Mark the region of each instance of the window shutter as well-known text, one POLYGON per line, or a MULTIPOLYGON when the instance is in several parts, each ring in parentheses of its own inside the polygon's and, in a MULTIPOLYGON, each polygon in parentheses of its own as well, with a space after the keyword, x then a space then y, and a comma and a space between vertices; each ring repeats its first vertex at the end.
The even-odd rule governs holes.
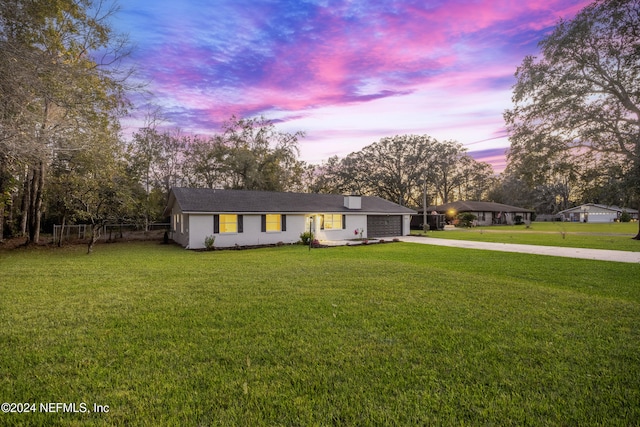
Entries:
POLYGON ((214 215, 213 222, 215 223, 213 224, 214 230, 214 234, 219 234, 219 215, 214 215))
POLYGON ((238 233, 243 233, 243 215, 238 215, 237 218, 237 227, 238 233))
POLYGON ((284 215, 281 215, 281 231, 286 231, 286 215, 282 214, 284 215))
POLYGON ((261 230, 262 232, 266 232, 266 215, 261 215, 261 230))
POLYGON ((342 229, 346 229, 346 215, 342 215, 342 229))
POLYGON ((323 230, 324 230, 324 215, 321 215, 319 216, 320 220, 320 229, 323 230))

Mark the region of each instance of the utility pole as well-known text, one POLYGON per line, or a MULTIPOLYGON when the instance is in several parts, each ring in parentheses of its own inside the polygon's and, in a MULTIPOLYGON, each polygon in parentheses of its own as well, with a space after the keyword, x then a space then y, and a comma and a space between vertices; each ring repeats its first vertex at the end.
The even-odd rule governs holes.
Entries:
POLYGON ((423 179, 423 231, 426 232, 428 227, 427 222, 427 186, 426 179, 423 179))

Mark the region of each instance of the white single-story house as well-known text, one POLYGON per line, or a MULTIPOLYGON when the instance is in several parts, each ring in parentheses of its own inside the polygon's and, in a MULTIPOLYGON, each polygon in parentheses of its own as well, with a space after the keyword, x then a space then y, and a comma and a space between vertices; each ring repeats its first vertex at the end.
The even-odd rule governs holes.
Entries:
POLYGON ((170 216, 172 240, 189 249, 205 249, 205 238, 215 236, 215 247, 249 246, 299 242, 301 233, 311 231, 316 239, 322 241, 401 236, 409 234, 411 216, 415 211, 378 197, 349 195, 321 194, 191 188, 171 188, 165 215, 170 216))
POLYGON ((629 208, 622 208, 615 206, 610 206, 599 204, 590 204, 585 204, 568 209, 559 212, 558 215, 562 215, 565 221, 576 222, 604 223, 609 222, 613 222, 619 219, 623 212, 627 212, 632 219, 638 219, 638 210, 629 208))
MULTIPOLYGON (((448 218, 456 216, 461 213, 470 213, 476 216, 476 225, 493 225, 506 224, 510 225, 516 223, 516 217, 520 217, 521 221, 527 224, 531 222, 532 214, 536 211, 523 208, 498 203, 478 201, 458 201, 440 205, 427 207, 427 214, 443 214, 448 218)), ((414 226, 420 226, 423 221, 422 210, 414 218, 414 226)))

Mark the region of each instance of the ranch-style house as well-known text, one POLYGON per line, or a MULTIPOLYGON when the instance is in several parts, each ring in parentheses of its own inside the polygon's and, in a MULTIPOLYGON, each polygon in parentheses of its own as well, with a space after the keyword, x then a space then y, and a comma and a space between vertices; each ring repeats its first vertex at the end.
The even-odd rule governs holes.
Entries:
POLYGON ((638 210, 630 208, 621 208, 616 206, 588 203, 568 209, 562 211, 558 213, 565 221, 576 222, 604 223, 618 221, 624 212, 628 213, 632 219, 638 219, 638 210))
MULTIPOLYGON (((492 202, 474 201, 457 201, 445 204, 427 207, 427 218, 428 224, 433 225, 430 221, 432 216, 444 216, 449 218, 454 217, 461 213, 472 213, 476 218, 475 225, 487 226, 494 225, 511 225, 516 223, 518 219, 524 223, 530 223, 533 215, 535 211, 529 209, 492 202)), ((422 228, 423 218, 423 212, 421 209, 418 214, 413 217, 412 225, 416 228, 422 228)))
POLYGON ((322 194, 191 188, 171 188, 165 214, 171 218, 171 239, 188 249, 205 249, 205 238, 215 236, 215 247, 251 246, 284 243, 294 243, 300 240, 300 234, 310 230, 319 241, 343 240, 358 238, 374 238, 400 236, 409 234, 411 216, 415 211, 378 197, 369 196, 322 194))

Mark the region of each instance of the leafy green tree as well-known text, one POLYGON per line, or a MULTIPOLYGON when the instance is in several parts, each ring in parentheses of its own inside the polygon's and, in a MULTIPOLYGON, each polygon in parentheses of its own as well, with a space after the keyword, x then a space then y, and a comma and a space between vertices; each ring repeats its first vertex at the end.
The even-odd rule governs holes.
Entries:
POLYGON ((628 164, 622 161, 616 160, 611 161, 605 158, 600 162, 590 166, 580 177, 579 194, 579 200, 584 203, 595 203, 609 205, 615 205, 623 207, 632 206, 634 195, 634 186, 627 181, 631 177, 628 164))
POLYGON ((303 164, 298 159, 298 139, 303 136, 303 132, 291 133, 278 132, 272 122, 264 118, 240 119, 233 117, 223 125, 222 133, 206 138, 182 134, 179 130, 161 131, 154 120, 134 134, 127 149, 128 168, 142 186, 145 194, 138 203, 147 221, 160 219, 170 188, 177 185, 206 188, 219 188, 285 191, 302 189, 303 164))
POLYGON ((490 189, 495 185, 496 179, 493 168, 490 164, 477 161, 467 154, 461 157, 460 176, 459 183, 456 192, 460 200, 486 200, 490 189))
POLYGON ((416 205, 422 193, 418 191, 422 186, 425 179, 426 166, 429 161, 429 156, 437 142, 427 135, 399 135, 388 138, 383 138, 379 142, 366 146, 360 151, 349 155, 343 161, 343 173, 351 177, 351 191, 355 193, 376 195, 385 199, 404 205, 416 205))
MULTIPOLYGON (((569 153, 558 153, 554 156, 547 158, 543 161, 539 153, 518 153, 520 154, 510 153, 508 166, 504 173, 505 179, 516 180, 522 185, 526 186, 529 191, 523 193, 530 195, 523 204, 507 203, 519 206, 527 206, 533 208, 539 213, 552 214, 570 207, 572 202, 576 197, 576 189, 579 184, 581 173, 579 165, 569 153), (539 166, 533 167, 540 162, 539 166)), ((511 194, 511 198, 521 198, 519 194, 511 194)))
POLYGON ((223 188, 229 167, 225 161, 228 152, 228 148, 219 136, 206 139, 194 137, 189 139, 185 146, 184 158, 182 166, 182 175, 185 182, 189 187, 212 188, 223 188))
MULTIPOLYGON (((635 203, 640 203, 640 0, 598 0, 588 6, 569 21, 560 21, 551 34, 540 42, 541 58, 527 56, 516 72, 517 81, 513 93, 513 108, 504 114, 511 140, 511 159, 519 158, 531 169, 539 168, 559 158, 563 160, 569 155, 578 164, 584 156, 597 156, 601 153, 618 156, 626 165, 627 174, 626 181, 633 189, 635 203)), ((635 239, 640 239, 640 231, 635 239)))
POLYGON ((341 163, 341 159, 337 156, 332 156, 319 165, 313 164, 303 164, 302 181, 301 192, 333 194, 342 194, 350 192, 346 188, 348 187, 343 178, 341 163))
POLYGON ((3 77, 0 86, 3 101, 0 105, 0 152, 14 160, 19 169, 25 169, 22 218, 28 230, 28 242, 38 242, 49 168, 59 154, 83 149, 83 141, 75 137, 85 129, 97 126, 111 127, 125 107, 124 84, 125 75, 120 73, 117 63, 124 53, 124 40, 113 34, 108 20, 117 10, 113 7, 106 7, 101 1, 83 0, 7 0, 0 3, 0 70, 3 77), (95 59, 100 51, 100 61, 95 59))
POLYGON ((184 155, 189 140, 177 131, 158 131, 155 121, 135 132, 132 141, 128 144, 126 156, 129 166, 130 173, 137 177, 137 181, 142 185, 144 192, 138 202, 140 209, 140 216, 144 218, 145 230, 147 230, 149 223, 161 219, 170 188, 183 182, 182 173, 184 155))
POLYGON ((432 148, 433 152, 430 156, 430 161, 427 166, 427 173, 436 193, 436 197, 444 204, 457 199, 473 199, 478 200, 484 197, 490 186, 490 182, 493 171, 489 164, 476 161, 466 153, 466 149, 459 143, 455 141, 445 141, 435 144, 432 148))
POLYGON ((495 182, 488 192, 487 200, 498 203, 527 208, 533 208, 532 200, 534 199, 533 190, 516 175, 509 173, 505 170, 495 182))
POLYGON ((450 141, 440 142, 427 135, 397 135, 380 141, 365 147, 360 151, 352 153, 337 163, 337 158, 332 158, 316 172, 325 176, 316 178, 316 182, 333 184, 324 186, 331 192, 351 193, 375 195, 406 206, 422 206, 424 194, 426 191, 432 204, 439 200, 447 201, 452 198, 479 197, 487 193, 490 187, 493 171, 489 165, 477 162, 468 155, 460 144, 450 141))
POLYGON ((104 225, 111 223, 131 222, 135 221, 136 188, 135 177, 130 174, 124 156, 124 147, 115 137, 115 132, 98 128, 96 132, 84 134, 88 144, 85 149, 59 156, 51 168, 50 184, 47 190, 51 193, 49 209, 58 215, 63 223, 81 223, 90 225, 90 235, 87 253, 91 253, 104 225))
POLYGON ((289 133, 277 131, 273 123, 263 117, 257 118, 239 119, 234 116, 223 125, 222 144, 227 147, 223 162, 227 165, 226 182, 226 188, 239 189, 277 191, 284 191, 300 182, 302 169, 297 159, 299 154, 298 140, 304 136, 304 132, 289 133))

